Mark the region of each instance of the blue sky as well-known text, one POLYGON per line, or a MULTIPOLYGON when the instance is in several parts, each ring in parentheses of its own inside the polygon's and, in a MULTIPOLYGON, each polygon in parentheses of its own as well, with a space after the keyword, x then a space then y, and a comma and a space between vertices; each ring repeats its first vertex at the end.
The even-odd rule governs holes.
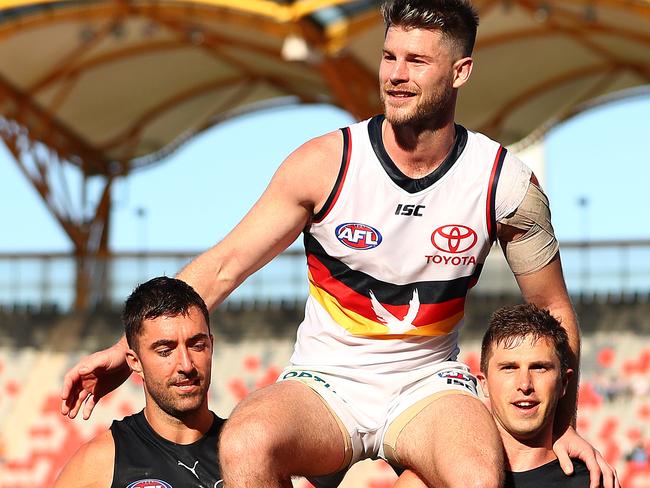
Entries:
POLYGON ((650 95, 641 96, 605 105, 580 114, 552 130, 547 137, 547 191, 551 199, 554 225, 560 238, 565 240, 586 239, 650 239, 650 221, 648 200, 650 168, 650 95), (579 206, 578 201, 582 198, 587 198, 587 205, 579 206))
MULTIPOLYGON (((227 122, 206 132, 184 146, 166 160, 136 172, 115 186, 111 244, 114 250, 202 250, 217 242, 241 218, 263 190, 281 160, 305 140, 347 124, 353 119, 346 113, 330 106, 303 106, 270 110, 227 122)), ((551 198, 554 224, 560 240, 597 239, 650 238, 647 195, 650 178, 650 94, 613 103, 590 110, 554 128, 547 136, 547 192, 551 198), (581 206, 580 199, 588 203, 581 206)), ((3 236, 0 240, 0 251, 64 251, 72 249, 69 241, 2 146, 0 150, 0 201, 2 205, 3 236)))

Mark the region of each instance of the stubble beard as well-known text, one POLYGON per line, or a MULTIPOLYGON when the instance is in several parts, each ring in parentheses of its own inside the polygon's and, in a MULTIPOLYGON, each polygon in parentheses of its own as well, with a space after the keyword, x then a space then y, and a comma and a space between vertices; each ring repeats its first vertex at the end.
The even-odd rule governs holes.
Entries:
POLYGON ((200 387, 197 392, 174 394, 173 389, 174 380, 171 380, 165 384, 147 384, 147 390, 151 398, 158 407, 167 414, 178 419, 183 419, 197 411, 203 404, 206 401, 209 384, 205 384, 205 380, 202 376, 198 376, 200 387))
MULTIPOLYGON (((419 99, 414 107, 391 107, 386 96, 386 92, 387 88, 380 89, 380 96, 384 109, 384 113, 387 121, 398 130, 404 128, 429 129, 436 130, 442 128, 448 123, 450 115, 452 111, 453 89, 450 84, 446 83, 429 96, 419 99)), ((420 97, 422 93, 417 93, 420 97)), ((396 88, 391 86, 392 89, 396 88)))

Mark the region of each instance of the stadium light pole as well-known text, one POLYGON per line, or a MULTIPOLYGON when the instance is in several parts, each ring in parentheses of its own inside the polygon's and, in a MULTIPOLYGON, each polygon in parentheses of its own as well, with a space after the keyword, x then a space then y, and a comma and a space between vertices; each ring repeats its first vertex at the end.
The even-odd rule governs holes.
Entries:
POLYGON ((582 234, 581 241, 582 239, 581 266, 581 283, 582 293, 586 292, 590 284, 590 274, 589 251, 589 207, 590 201, 587 196, 583 195, 578 198, 577 203, 580 209, 582 234))
POLYGON ((147 218, 148 212, 145 207, 138 207, 134 210, 138 219, 139 233, 139 246, 138 273, 139 275, 138 280, 144 280, 147 274, 146 263, 146 257, 145 259, 147 244, 147 218))

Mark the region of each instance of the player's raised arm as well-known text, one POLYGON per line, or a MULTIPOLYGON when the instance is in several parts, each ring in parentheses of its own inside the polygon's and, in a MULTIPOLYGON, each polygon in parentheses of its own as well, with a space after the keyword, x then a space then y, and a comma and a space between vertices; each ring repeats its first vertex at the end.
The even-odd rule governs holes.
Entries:
POLYGON ((578 322, 564 280, 559 251, 559 246, 552 227, 549 203, 533 175, 523 198, 515 210, 499 220, 498 233, 499 241, 525 300, 549 311, 560 320, 563 327, 567 332, 572 354, 570 368, 574 370, 565 395, 559 403, 555 419, 555 429, 556 441, 554 450, 565 472, 569 475, 574 470, 569 457, 580 458, 589 467, 591 488, 599 487, 601 474, 604 488, 618 487, 615 472, 595 449, 575 432, 575 424, 580 356, 580 332, 578 322))
POLYGON ((575 423, 579 360, 580 356, 580 334, 577 320, 563 278, 559 254, 556 254, 552 261, 538 271, 530 274, 515 276, 521 289, 524 299, 528 302, 533 303, 539 307, 548 309, 553 315, 560 320, 563 327, 567 332, 572 354, 572 362, 571 367, 575 372, 571 379, 565 395, 558 405, 558 410, 556 415, 555 432, 562 433, 575 423))
MULTIPOLYGON (((262 196, 237 226, 219 243, 199 256, 180 272, 177 277, 189 283, 202 297, 210 310, 218 305, 244 280, 291 244, 309 222, 311 216, 323 206, 333 187, 340 167, 343 144, 341 133, 336 131, 309 141, 292 153, 280 166, 262 196)), ((131 372, 125 362, 126 343, 123 336, 116 345, 83 358, 66 373, 61 392, 61 414, 74 418, 83 407, 83 419, 89 418, 96 404, 102 396, 115 389, 127 379, 131 372)))
POLYGON ((560 319, 563 327, 567 332, 572 353, 572 361, 571 368, 576 372, 570 379, 565 395, 558 404, 554 425, 555 441, 553 449, 566 475, 573 473, 573 464, 569 458, 580 458, 586 465, 590 473, 590 488, 598 488, 601 484, 605 488, 619 487, 615 470, 607 463, 599 452, 588 442, 575 432, 575 423, 580 355, 580 335, 578 323, 565 286, 560 260, 559 253, 548 264, 538 271, 527 275, 518 275, 516 278, 526 301, 548 309, 556 318, 560 319))
POLYGON ((265 192, 238 225, 219 243, 198 257, 176 276, 193 286, 204 299, 210 310, 222 302, 235 288, 251 274, 259 269, 284 250, 293 242, 308 223, 315 210, 324 204, 334 184, 340 164, 342 148, 342 136, 337 131, 309 141, 288 157, 275 174, 265 192))
POLYGON ((575 421, 577 378, 579 373, 580 343, 580 336, 578 324, 565 284, 560 261, 559 246, 552 227, 549 200, 543 192, 535 176, 515 157, 508 154, 497 189, 496 200, 497 235, 507 261, 513 273, 525 300, 549 311, 558 319, 566 330, 573 355, 570 367, 575 373, 560 406, 556 419, 557 430, 562 432, 575 421))

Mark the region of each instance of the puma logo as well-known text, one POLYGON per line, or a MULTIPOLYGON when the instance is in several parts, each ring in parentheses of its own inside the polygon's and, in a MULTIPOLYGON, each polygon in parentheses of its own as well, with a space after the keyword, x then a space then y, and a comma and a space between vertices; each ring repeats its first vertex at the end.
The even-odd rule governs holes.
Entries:
MULTIPOLYGON (((198 464, 199 461, 197 460, 191 468, 180 461, 178 461, 178 465, 181 466, 182 466, 188 470, 198 479, 200 479, 199 478, 196 472, 196 468, 198 464)), ((216 483, 215 486, 217 486, 216 483)))

